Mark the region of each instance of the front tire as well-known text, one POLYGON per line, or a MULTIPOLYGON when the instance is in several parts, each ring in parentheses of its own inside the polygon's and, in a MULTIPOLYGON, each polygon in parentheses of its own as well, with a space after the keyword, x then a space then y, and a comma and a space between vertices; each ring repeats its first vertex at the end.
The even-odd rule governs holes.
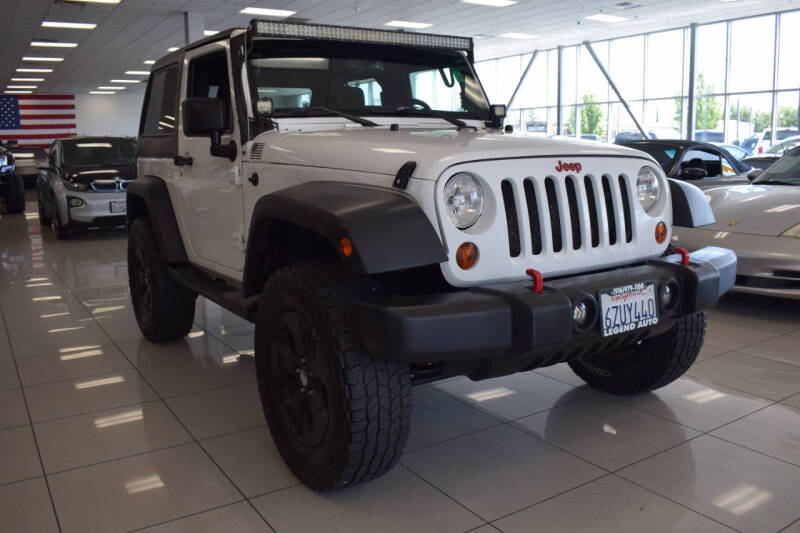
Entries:
POLYGON ((659 335, 646 339, 640 343, 603 353, 572 361, 569 364, 573 371, 589 385, 603 391, 618 395, 628 395, 651 391, 667 385, 684 374, 695 361, 703 344, 707 321, 705 312, 700 312, 680 319, 667 331, 659 335))
POLYGON ((40 189, 37 195, 38 201, 38 215, 39 221, 42 226, 50 226, 52 222, 52 217, 47 206, 44 201, 41 190, 40 189))
POLYGON ((163 342, 180 339, 192 329, 197 294, 177 284, 169 275, 166 264, 161 255, 149 218, 141 216, 130 223, 128 242, 128 271, 132 302, 137 322, 143 335, 152 342, 163 342))
POLYGON ((11 178, 7 186, 7 196, 5 200, 6 212, 9 214, 15 214, 24 212, 25 208, 25 194, 23 181, 21 177, 15 174, 11 178))
POLYGON ((408 365, 374 359, 361 347, 351 313, 351 302, 356 298, 368 298, 375 291, 366 278, 349 278, 337 266, 318 263, 303 263, 282 268, 273 274, 266 285, 258 308, 255 339, 255 358, 259 389, 265 413, 274 441, 286 464, 303 483, 315 490, 325 490, 349 486, 379 477, 395 465, 403 451, 409 432, 411 408, 411 385, 408 365))

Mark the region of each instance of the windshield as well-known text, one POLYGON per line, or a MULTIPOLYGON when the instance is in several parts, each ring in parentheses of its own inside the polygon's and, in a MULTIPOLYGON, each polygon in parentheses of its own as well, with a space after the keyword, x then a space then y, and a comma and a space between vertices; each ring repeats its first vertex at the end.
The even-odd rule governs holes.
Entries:
POLYGON ((766 184, 770 183, 788 185, 800 185, 800 148, 796 148, 777 161, 761 174, 753 183, 766 184))
POLYGON ((121 165, 134 165, 136 156, 136 144, 134 140, 127 139, 94 138, 96 139, 72 139, 62 141, 62 165, 69 167, 79 167, 121 165))
POLYGON ((629 147, 646 152, 650 155, 657 161, 666 174, 669 172, 674 162, 679 151, 679 148, 672 145, 669 145, 657 143, 630 143, 632 144, 619 143, 629 147))
POLYGON ((329 42, 257 40, 248 58, 249 78, 253 100, 271 98, 273 105, 273 117, 329 114, 319 108, 327 108, 359 115, 442 115, 458 118, 489 120, 489 106, 484 93, 467 60, 461 53, 444 50, 420 49, 387 45, 338 43, 333 47, 329 42))

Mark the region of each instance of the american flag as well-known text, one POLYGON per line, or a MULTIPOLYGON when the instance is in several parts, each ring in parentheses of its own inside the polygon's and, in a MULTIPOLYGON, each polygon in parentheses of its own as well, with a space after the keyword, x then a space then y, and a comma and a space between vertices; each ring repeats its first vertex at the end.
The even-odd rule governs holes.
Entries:
POLYGON ((74 95, 0 95, 0 140, 17 140, 18 146, 48 148, 54 139, 74 136, 76 132, 75 107, 74 95))

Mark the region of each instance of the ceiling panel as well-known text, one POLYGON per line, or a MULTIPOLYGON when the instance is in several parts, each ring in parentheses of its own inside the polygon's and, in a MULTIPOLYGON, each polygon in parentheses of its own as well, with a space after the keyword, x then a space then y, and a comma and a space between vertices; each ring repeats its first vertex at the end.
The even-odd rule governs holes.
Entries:
MULTIPOLYGON (((497 8, 468 4, 455 0, 124 0, 118 5, 81 4, 60 0, 0 0, 0 84, 8 84, 11 77, 46 77, 37 93, 85 93, 125 76, 125 70, 148 70, 143 61, 164 55, 169 47, 183 45, 183 12, 203 13, 206 28, 218 30, 246 25, 250 17, 238 13, 245 6, 267 7, 297 11, 295 17, 319 23, 380 27, 390 20, 407 20, 433 24, 427 31, 471 36, 476 39, 476 54, 479 59, 509 55, 589 40, 603 39, 685 25, 796 8, 791 0, 741 0, 723 3, 719 0, 634 0, 634 9, 619 10, 615 5, 619 0, 548 1, 542 0, 521 0, 514 6, 497 8), (96 23, 98 28, 90 31, 40 27, 43 20, 96 23), (33 48, 28 45, 33 39, 78 42, 75 49, 33 48), (585 20, 584 16, 601 12, 618 14, 628 18, 627 22, 610 24, 585 20), (44 65, 21 63, 24 55, 65 57, 63 62, 44 65), (54 73, 41 75, 15 73, 15 69, 21 66, 54 68, 54 73), (513 40, 498 37, 505 32, 521 32, 540 36, 531 40, 513 40)), ((128 87, 124 92, 142 92, 144 83, 128 87)))

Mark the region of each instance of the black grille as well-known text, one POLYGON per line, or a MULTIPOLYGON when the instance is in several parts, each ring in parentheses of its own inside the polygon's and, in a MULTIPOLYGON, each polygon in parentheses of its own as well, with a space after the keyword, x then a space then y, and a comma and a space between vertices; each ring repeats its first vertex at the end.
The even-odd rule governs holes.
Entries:
POLYGON ((617 226, 614 209, 610 182, 607 176, 603 176, 602 180, 602 184, 607 216, 608 222, 609 240, 609 244, 612 245, 616 244, 617 240, 617 226))
POLYGON ((551 226, 553 249, 554 252, 560 252, 562 249, 562 232, 559 213, 559 208, 555 184, 553 178, 546 178, 545 183, 545 188, 547 197, 551 226))
POLYGON ((632 240, 632 231, 631 208, 629 201, 627 185, 625 178, 623 176, 619 176, 619 183, 622 199, 625 228, 625 236, 626 242, 630 243, 632 240))
POLYGON ((541 228, 538 205, 536 199, 536 195, 532 180, 528 178, 523 183, 526 200, 529 221, 531 233, 532 247, 532 254, 537 255, 541 253, 543 248, 542 243, 541 228))
POLYGON ((501 182, 501 188, 505 210, 508 231, 509 249, 510 256, 515 257, 519 256, 521 252, 521 248, 519 226, 517 211, 512 185, 507 179, 501 182))
POLYGON ((567 177, 565 182, 570 216, 572 235, 573 249, 581 249, 581 237, 580 218, 578 209, 576 191, 574 181, 572 177, 567 177))
POLYGON ((591 239, 591 243, 592 247, 597 247, 599 244, 599 226, 597 212, 597 206, 596 204, 597 200, 594 193, 592 180, 589 176, 585 176, 584 181, 586 192, 590 223, 591 239))

